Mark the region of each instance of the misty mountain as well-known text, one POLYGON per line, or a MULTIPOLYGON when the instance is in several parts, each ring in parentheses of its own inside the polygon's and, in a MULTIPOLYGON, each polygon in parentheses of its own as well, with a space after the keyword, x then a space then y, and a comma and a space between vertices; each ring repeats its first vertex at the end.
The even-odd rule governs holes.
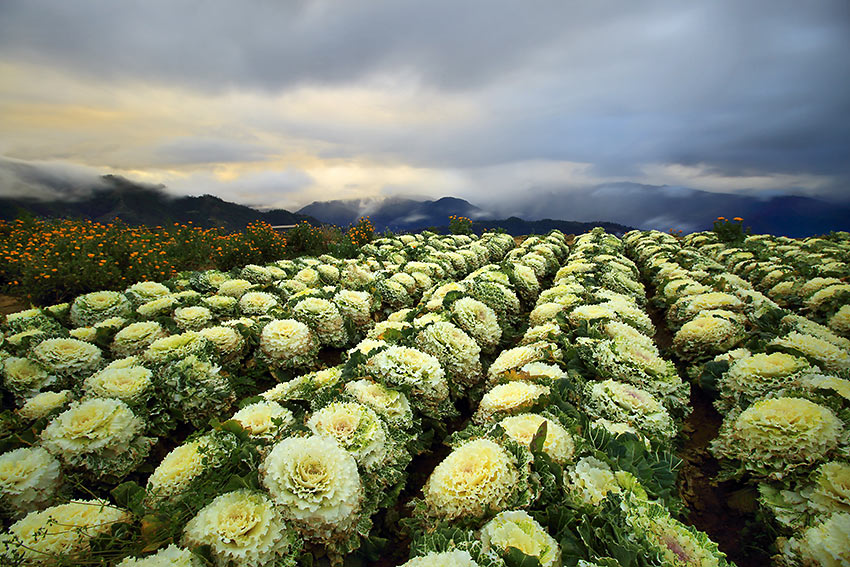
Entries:
POLYGON ((451 215, 463 216, 472 219, 477 219, 488 215, 480 208, 462 199, 451 197, 444 197, 435 201, 429 200, 422 201, 398 197, 389 197, 382 200, 368 199, 338 200, 312 203, 300 209, 298 213, 312 216, 324 222, 341 226, 347 226, 362 216, 368 216, 376 230, 380 232, 388 229, 394 231, 412 231, 429 227, 447 226, 451 215))
POLYGON ((320 224, 316 219, 309 216, 280 209, 261 211, 245 206, 228 202, 211 195, 196 197, 174 197, 167 194, 159 187, 137 184, 119 176, 104 175, 88 191, 77 191, 71 198, 46 200, 38 198, 14 197, 0 197, 0 219, 11 220, 25 213, 38 217, 55 218, 81 218, 107 223, 119 218, 128 224, 155 226, 176 222, 193 224, 205 228, 219 227, 229 231, 240 230, 252 222, 264 221, 274 225, 295 224, 302 221, 320 224))
POLYGON ((710 229, 717 216, 744 218, 744 225, 750 227, 753 232, 800 237, 850 229, 850 206, 802 196, 783 196, 761 197, 750 195, 709 192, 681 187, 645 185, 625 182, 601 185, 582 191, 531 190, 523 192, 523 202, 503 205, 499 211, 503 216, 513 215, 529 219, 558 218, 582 221, 603 218, 609 221, 645 229, 696 231, 710 229))
POLYGON ((480 234, 487 230, 500 229, 514 236, 534 234, 545 234, 552 230, 558 230, 566 234, 581 234, 589 231, 595 227, 602 227, 609 233, 621 236, 627 232, 634 229, 633 227, 611 222, 601 221, 584 222, 546 219, 531 221, 515 217, 501 220, 491 220, 473 221, 473 232, 480 234))

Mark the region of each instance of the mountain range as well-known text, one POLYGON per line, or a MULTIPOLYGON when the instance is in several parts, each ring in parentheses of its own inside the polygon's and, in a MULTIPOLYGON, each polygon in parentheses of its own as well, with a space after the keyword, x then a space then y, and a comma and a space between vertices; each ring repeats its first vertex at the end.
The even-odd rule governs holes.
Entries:
POLYGON ((304 221, 317 225, 322 223, 317 219, 309 216, 280 209, 262 211, 226 201, 212 195, 175 197, 167 194, 161 187, 141 185, 118 176, 106 175, 101 177, 100 182, 88 192, 80 193, 71 198, 47 200, 21 197, 9 198, 0 196, 0 219, 11 220, 24 213, 36 217, 59 218, 82 218, 104 223, 111 222, 119 218, 128 224, 155 226, 176 222, 193 224, 205 228, 219 227, 229 232, 243 229, 250 223, 264 221, 274 225, 289 225, 304 221))
MULTIPOLYGON (((50 197, 40 194, 0 197, 0 219, 13 219, 23 213, 40 217, 84 218, 106 223, 118 218, 129 224, 162 225, 172 222, 191 222, 197 226, 239 230, 251 222, 264 221, 274 225, 289 225, 304 221, 317 225, 325 223, 344 227, 367 215, 377 231, 413 231, 429 228, 447 228, 451 214, 470 218, 477 233, 488 228, 501 228, 512 234, 544 233, 554 227, 566 233, 581 233, 595 226, 604 226, 609 232, 622 233, 631 228, 692 231, 710 229, 715 217, 744 217, 744 224, 754 232, 799 237, 850 229, 850 207, 846 204, 830 202, 809 197, 784 195, 760 196, 702 191, 683 187, 645 185, 625 182, 601 185, 580 191, 529 187, 517 192, 517 202, 490 202, 485 209, 460 198, 446 197, 434 200, 396 197, 322 201, 313 202, 294 213, 283 209, 261 210, 230 202, 211 195, 175 197, 166 192, 163 186, 139 184, 119 176, 106 175, 84 185, 72 185, 59 179, 38 179, 40 187, 50 187, 50 197)), ((0 186, 0 195, 11 192, 0 186)), ((31 176, 37 173, 34 169, 26 172, 31 176)))
POLYGON ((632 227, 646 229, 694 231, 711 229, 716 217, 743 217, 745 225, 754 232, 799 237, 850 229, 850 206, 803 196, 760 196, 702 191, 681 187, 645 185, 634 183, 612 183, 578 191, 554 191, 550 189, 536 188, 520 191, 522 200, 515 203, 493 203, 485 210, 462 199, 447 197, 436 200, 417 200, 401 198, 339 200, 314 202, 297 211, 340 226, 348 224, 367 214, 377 230, 415 230, 431 226, 446 226, 449 214, 464 216, 474 220, 477 227, 500 227, 514 234, 541 233, 555 227, 572 233, 582 232, 588 227, 609 225, 605 229, 616 233, 632 227), (545 231, 527 223, 547 221, 545 231), (568 230, 554 225, 559 222, 574 223, 568 230), (571 219, 567 221, 554 221, 550 219, 571 219))

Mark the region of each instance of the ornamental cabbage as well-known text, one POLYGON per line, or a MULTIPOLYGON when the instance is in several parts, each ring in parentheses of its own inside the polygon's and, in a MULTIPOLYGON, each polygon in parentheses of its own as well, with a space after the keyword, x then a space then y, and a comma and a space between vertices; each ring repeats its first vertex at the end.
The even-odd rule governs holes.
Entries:
POLYGON ((366 379, 360 379, 345 383, 345 392, 351 396, 357 401, 371 408, 387 421, 390 426, 410 429, 413 425, 413 414, 407 397, 401 392, 388 388, 382 384, 366 379))
POLYGON ((295 419, 291 411, 274 401, 264 400, 245 406, 235 413, 231 419, 238 422, 249 434, 253 438, 263 440, 270 440, 279 438, 285 430, 295 423, 295 419))
POLYGON ((677 432, 671 416, 664 406, 650 393, 633 385, 609 379, 604 381, 587 384, 585 409, 591 418, 604 418, 612 421, 628 423, 654 441, 663 444, 668 444, 676 436, 677 432))
POLYGON ((342 315, 334 303, 328 300, 315 297, 308 297, 296 303, 292 310, 292 317, 306 324, 316 333, 321 345, 339 348, 346 346, 349 338, 342 315))
POLYGON ((290 437, 276 444, 260 466, 260 473, 262 482, 286 518, 292 521, 306 538, 313 540, 328 540, 336 534, 345 534, 357 523, 364 494, 362 484, 354 457, 331 438, 314 435, 310 437, 290 437))
POLYGON ((543 445, 543 451, 555 462, 563 465, 573 458, 575 451, 575 443, 571 435, 559 422, 538 414, 526 413, 504 418, 499 423, 509 437, 521 444, 528 447, 542 424, 546 423, 546 435, 543 445))
POLYGON ((844 425, 829 408, 801 398, 780 397, 758 401, 739 414, 727 416, 716 439, 712 443, 711 450, 719 458, 727 459, 738 465, 732 476, 748 472, 757 477, 780 480, 800 469, 804 470, 828 458, 835 453, 842 441, 844 433, 844 425))
POLYGON ((389 449, 388 433, 384 424, 375 411, 366 406, 356 402, 335 402, 313 413, 307 422, 307 427, 315 434, 333 438, 346 450, 353 455, 362 468, 369 470, 385 463, 388 457, 389 449))
POLYGON ((492 387, 482 398, 473 419, 476 423, 487 423, 506 416, 530 411, 536 406, 541 405, 547 398, 552 390, 547 386, 525 381, 512 381, 492 387))
POLYGON ((77 297, 71 306, 70 319, 75 326, 91 326, 99 322, 116 316, 126 318, 132 314, 132 305, 130 301, 124 294, 114 291, 98 291, 77 297))
POLYGON ((225 567, 232 565, 258 567, 270 564, 280 565, 282 558, 286 558, 289 565, 295 565, 300 551, 301 543, 298 537, 286 524, 271 500, 263 493, 243 489, 220 495, 200 511, 185 526, 182 544, 193 547, 209 544, 216 566, 225 567))
POLYGON ((55 564, 63 560, 81 559, 90 555, 90 541, 100 534, 109 533, 113 525, 132 521, 128 511, 111 506, 108 502, 93 500, 91 501, 75 501, 51 507, 39 512, 30 512, 27 516, 11 525, 7 534, 0 535, 0 556, 9 560, 9 564, 17 564, 21 561, 27 564, 55 564))
POLYGON ((144 321, 130 324, 116 333, 110 348, 114 356, 119 357, 126 357, 140 354, 151 345, 154 341, 167 335, 165 331, 159 323, 154 321, 144 321))
POLYGON ((436 552, 431 552, 421 556, 411 559, 400 567, 479 567, 479 565, 466 550, 452 550, 454 551, 436 552))
POLYGON ((414 340, 415 347, 426 353, 436 357, 442 365, 451 383, 469 387, 475 385, 482 377, 480 357, 480 348, 477 343, 459 328, 451 323, 438 321, 427 326, 417 334, 414 340))
POLYGON ((36 446, 19 448, 0 455, 0 501, 7 510, 11 510, 17 517, 37 509, 42 509, 53 500, 61 484, 61 464, 44 448, 36 446))
POLYGON ((495 442, 487 439, 478 439, 465 443, 451 452, 433 471, 423 489, 426 504, 430 513, 435 516, 451 520, 462 517, 481 517, 490 512, 502 510, 509 506, 520 479, 519 471, 513 457, 508 452, 495 442))
POLYGON ((166 547, 161 549, 154 554, 141 558, 126 557, 115 567, 203 567, 203 560, 197 555, 186 549, 180 548, 173 544, 171 544, 166 547))
POLYGON ((32 351, 32 358, 50 372, 64 378, 83 378, 91 374, 101 365, 102 357, 100 349, 94 345, 74 339, 55 338, 44 340, 34 347, 32 351))
POLYGON ((273 320, 264 326, 261 334, 259 349, 266 360, 273 366, 279 368, 312 367, 318 362, 319 342, 317 337, 307 325, 293 319, 286 319, 282 320, 273 320))
POLYGON ((146 424, 121 400, 96 398, 85 401, 73 403, 70 408, 51 420, 41 434, 42 445, 69 466, 86 468, 94 477, 122 477, 138 466, 147 455, 155 440, 142 436, 146 424))
POLYGON ((502 511, 481 529, 481 538, 484 552, 495 551, 501 555, 506 555, 510 548, 517 549, 527 556, 536 558, 542 567, 561 567, 561 552, 560 547, 556 540, 544 530, 542 526, 524 510, 502 511))

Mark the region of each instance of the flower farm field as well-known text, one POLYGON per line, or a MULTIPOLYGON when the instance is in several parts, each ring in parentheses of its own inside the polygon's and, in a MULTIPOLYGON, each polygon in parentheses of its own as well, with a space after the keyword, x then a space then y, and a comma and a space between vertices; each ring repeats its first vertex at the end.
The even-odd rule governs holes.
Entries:
POLYGON ((20 269, 16 287, 42 280, 31 296, 41 305, 5 316, 0 341, 3 411, 0 415, 0 565, 230 566, 371 565, 516 567, 729 565, 826 566, 850 564, 850 242, 846 232, 801 240, 744 234, 739 224, 718 221, 714 231, 680 236, 635 230, 619 238, 597 229, 570 239, 557 231, 520 240, 498 233, 374 237, 367 224, 328 236, 308 227, 282 238, 260 225, 230 238, 187 226, 156 230, 74 223, 52 226, 4 225, 3 270, 20 269), (111 278, 66 289, 46 282, 93 270, 92 260, 111 278), (72 251, 79 264, 62 265, 72 251))

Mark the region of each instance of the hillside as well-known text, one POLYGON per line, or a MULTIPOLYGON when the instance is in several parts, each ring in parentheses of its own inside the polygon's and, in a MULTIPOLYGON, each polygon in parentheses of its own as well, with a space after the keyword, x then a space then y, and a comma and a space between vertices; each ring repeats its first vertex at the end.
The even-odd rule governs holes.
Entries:
POLYGON ((211 195, 196 197, 173 197, 156 187, 143 186, 117 176, 106 175, 101 178, 102 184, 87 194, 66 200, 45 200, 0 197, 0 219, 11 220, 25 213, 38 217, 59 218, 82 218, 105 223, 119 218, 128 224, 156 226, 176 222, 193 224, 206 228, 218 227, 228 231, 240 230, 252 222, 264 221, 274 225, 293 224, 303 221, 320 224, 318 220, 308 215, 294 213, 280 209, 261 211, 242 205, 232 203, 211 195))

